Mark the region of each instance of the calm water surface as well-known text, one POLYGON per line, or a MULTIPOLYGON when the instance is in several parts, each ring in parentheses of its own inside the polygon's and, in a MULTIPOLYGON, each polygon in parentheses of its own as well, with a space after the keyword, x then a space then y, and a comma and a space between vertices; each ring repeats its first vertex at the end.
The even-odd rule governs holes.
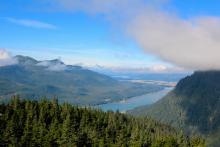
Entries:
POLYGON ((125 111, 130 110, 140 106, 153 104, 154 103, 163 97, 174 88, 166 88, 162 90, 157 92, 149 93, 144 95, 133 97, 123 101, 118 102, 114 102, 105 104, 97 105, 99 106, 96 106, 104 111, 106 111, 110 110, 115 111, 119 110, 121 112, 127 112, 125 111))

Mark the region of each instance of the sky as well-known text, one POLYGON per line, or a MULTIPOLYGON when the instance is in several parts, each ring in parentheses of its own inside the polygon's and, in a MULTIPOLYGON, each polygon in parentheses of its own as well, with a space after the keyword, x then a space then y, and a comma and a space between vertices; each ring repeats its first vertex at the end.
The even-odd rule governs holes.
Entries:
MULTIPOLYGON (((135 1, 129 0, 122 0, 119 2, 115 0, 36 0, 1 0, 0 3, 0 54, 5 58, 9 57, 5 52, 11 56, 20 54, 30 56, 40 60, 60 58, 67 64, 77 64, 85 66, 101 66, 107 68, 129 69, 144 70, 154 72, 182 72, 194 70, 199 70, 220 69, 220 63, 219 59, 220 48, 220 17, 220 0, 139 0, 135 1)), ((7 60, 2 60, 4 66, 7 60)))

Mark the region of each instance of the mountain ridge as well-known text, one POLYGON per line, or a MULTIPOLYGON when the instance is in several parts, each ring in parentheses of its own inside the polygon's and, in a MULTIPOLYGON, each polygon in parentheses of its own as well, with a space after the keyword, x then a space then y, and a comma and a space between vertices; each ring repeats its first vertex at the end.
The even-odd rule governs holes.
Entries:
POLYGON ((211 71, 198 71, 190 76, 188 76, 181 80, 179 82, 173 91, 172 91, 166 96, 154 104, 150 106, 141 107, 134 110, 130 112, 131 114, 145 116, 149 116, 158 120, 164 123, 166 123, 178 128, 183 129, 186 134, 200 134, 206 137, 210 146, 219 146, 220 142, 215 140, 220 140, 220 107, 220 71, 213 70, 211 71))
POLYGON ((0 96, 5 99, 7 99, 14 95, 18 94, 22 97, 26 97, 36 99, 40 97, 50 97, 48 98, 58 97, 62 102, 67 101, 74 104, 97 104, 105 102, 105 98, 109 98, 113 101, 126 97, 126 98, 135 96, 154 91, 160 90, 162 88, 154 85, 140 84, 136 84, 121 82, 108 76, 95 72, 79 66, 70 65, 66 65, 58 59, 52 60, 39 61, 33 58, 26 56, 20 56, 14 56, 17 60, 17 64, 6 66, 0 67, 0 96))

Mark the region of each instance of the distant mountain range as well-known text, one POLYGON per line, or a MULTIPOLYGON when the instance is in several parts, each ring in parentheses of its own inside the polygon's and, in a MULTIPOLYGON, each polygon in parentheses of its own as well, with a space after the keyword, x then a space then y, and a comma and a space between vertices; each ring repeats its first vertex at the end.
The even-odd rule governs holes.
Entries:
POLYGON ((192 73, 188 71, 189 72, 177 73, 154 73, 149 71, 141 72, 137 70, 136 72, 134 69, 130 69, 130 71, 125 71, 118 69, 119 70, 115 69, 113 71, 113 69, 100 66, 96 65, 98 66, 93 67, 89 67, 89 69, 90 69, 97 72, 113 77, 119 80, 151 80, 160 81, 173 82, 177 82, 181 79, 187 76, 188 75, 192 74, 192 73))
POLYGON ((188 134, 193 134, 198 133, 204 136, 207 140, 208 146, 213 146, 220 147, 220 71, 203 71, 205 72, 199 71, 201 72, 196 72, 192 75, 180 80, 175 89, 166 96, 156 103, 150 106, 141 107, 131 111, 132 114, 146 116, 150 116, 165 123, 171 124, 171 125, 182 129, 188 134))
POLYGON ((51 98, 55 97, 59 98, 59 101, 62 102, 66 101, 75 104, 97 104, 104 103, 107 101, 114 101, 135 96, 144 94, 150 92, 156 91, 162 89, 162 87, 157 85, 149 84, 142 84, 126 82, 121 82, 114 79, 110 77, 84 68, 79 66, 66 65, 61 61, 59 59, 42 61, 38 61, 30 57, 20 55, 15 57, 18 63, 13 65, 6 66, 0 67, 0 99, 3 101, 8 100, 11 96, 16 95, 20 95, 22 98, 37 99, 40 97, 46 97, 51 98))

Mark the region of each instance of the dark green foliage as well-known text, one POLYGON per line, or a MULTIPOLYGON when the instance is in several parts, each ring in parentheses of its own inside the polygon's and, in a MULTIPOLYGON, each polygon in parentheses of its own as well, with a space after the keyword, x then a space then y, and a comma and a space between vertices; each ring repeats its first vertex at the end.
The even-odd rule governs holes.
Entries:
POLYGON ((0 146, 49 146, 53 147, 60 146, 68 147, 66 146, 88 147, 92 146, 97 147, 107 147, 111 146, 120 147, 126 147, 130 146, 135 147, 146 147, 150 146, 157 147, 169 147, 200 146, 200 147, 204 146, 204 141, 199 138, 196 138, 192 140, 175 131, 174 129, 166 125, 163 125, 149 118, 137 118, 116 112, 105 112, 88 108, 83 108, 75 107, 69 104, 65 103, 61 105, 58 104, 57 100, 50 101, 42 100, 39 102, 35 101, 21 100, 15 98, 8 104, 4 104, 0 105, 0 146))
POLYGON ((143 116, 145 115, 150 116, 163 122, 179 128, 183 129, 185 133, 190 134, 195 134, 195 133, 203 135, 207 140, 210 146, 220 146, 220 111, 220 71, 203 71, 205 72, 199 71, 201 72, 195 72, 194 74, 183 79, 178 83, 175 89, 162 99, 156 103, 151 106, 146 106, 135 110, 130 113, 134 114, 138 114, 143 116))

